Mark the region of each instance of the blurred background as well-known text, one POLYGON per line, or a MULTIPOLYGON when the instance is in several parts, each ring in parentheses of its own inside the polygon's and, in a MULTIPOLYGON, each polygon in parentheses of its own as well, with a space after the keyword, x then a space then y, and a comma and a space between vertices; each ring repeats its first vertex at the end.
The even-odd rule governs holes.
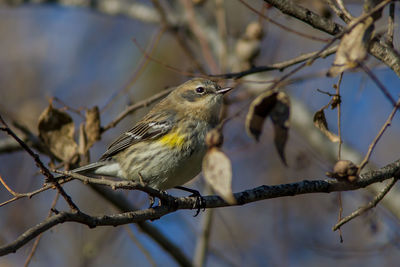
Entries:
MULTIPOLYGON (((127 107, 188 79, 188 73, 200 73, 217 74, 243 70, 252 66, 265 66, 291 59, 303 54, 320 50, 327 43, 292 33, 265 20, 240 1, 209 0, 205 1, 127 1, 118 0, 100 1, 3 1, 0 5, 0 115, 23 137, 22 127, 37 135, 38 118, 51 100, 55 107, 66 109, 74 120, 76 136, 86 108, 99 107, 102 127, 107 125, 127 107), (250 23, 257 23, 255 39, 256 58, 243 62, 237 48, 239 40, 246 42, 246 29, 250 23), (202 35, 209 49, 210 58, 198 38, 202 35), (145 58, 143 49, 163 65, 145 58), (165 14, 167 23, 161 23, 160 14, 165 14), (182 43, 187 44, 188 50, 182 48, 182 43)), ((396 266, 400 259, 400 206, 390 205, 390 201, 399 197, 398 188, 394 188, 383 203, 342 227, 343 244, 332 227, 337 221, 339 209, 338 193, 305 195, 265 200, 243 206, 215 209, 210 215, 210 233, 204 266, 347 266, 396 266)), ((294 68, 252 74, 239 80, 221 79, 221 83, 235 86, 235 90, 227 96, 226 116, 233 116, 224 127, 223 150, 233 164, 233 191, 238 192, 265 184, 269 185, 326 178, 325 172, 330 171, 337 157, 337 146, 321 135, 315 144, 310 139, 318 130, 312 124, 313 114, 329 102, 330 97, 316 89, 334 94, 338 78, 327 78, 326 74, 334 59, 333 55, 315 61, 292 76, 282 90, 290 95, 292 107, 291 126, 285 151, 288 167, 283 166, 273 142, 273 126, 267 120, 258 143, 246 135, 244 124, 249 102, 274 81, 294 68)), ((44 233, 29 266, 179 266, 174 258, 135 225, 90 228, 76 223, 63 223, 44 233)), ((367 74, 360 69, 344 72, 341 87, 341 131, 345 149, 342 156, 359 163, 393 107, 367 74)), ((56 194, 55 190, 48 190, 30 198, 25 198, 0 207, 0 245, 8 244, 28 229, 46 218, 56 194)), ((195 258, 196 245, 203 233, 207 211, 194 218, 195 211, 184 210, 170 214, 150 223, 181 250, 190 261, 195 258)), ((0 149, 0 175, 14 191, 24 193, 40 188, 44 181, 31 157, 25 151, 0 149)), ((121 212, 89 187, 77 181, 63 185, 66 191, 83 211, 91 215, 112 214, 121 212)), ((373 152, 369 168, 381 167, 399 159, 400 118, 396 116, 373 152)), ((244 2, 269 18, 293 30, 326 40, 332 37, 280 12, 262 0, 244 2)), ((138 110, 104 133, 90 150, 91 161, 98 159, 112 140, 148 111, 149 106, 138 110)), ((399 96, 400 80, 394 71, 370 55, 364 63, 380 80, 396 100, 399 96)), ((367 203, 373 196, 374 189, 341 193, 344 216, 367 203)), ((23 266, 31 252, 33 240, 16 252, 0 258, 0 266, 23 266)), ((310 0, 297 2, 329 20, 345 25, 323 2, 310 0)), ((149 204, 146 195, 138 192, 118 191, 136 206, 144 208, 149 204)), ((376 25, 376 34, 385 35, 389 13, 387 7, 376 25)), ((337 110, 326 109, 326 115, 330 130, 337 134, 337 110)), ((345 1, 346 7, 356 17, 362 13, 362 1, 345 1)), ((203 192, 206 184, 201 176, 186 185, 203 192)), ((1 185, 0 203, 13 196, 1 185)), ((399 48, 398 24, 395 19, 394 50, 399 48)), ((55 207, 59 210, 67 210, 68 206, 60 198, 55 207)), ((169 190, 172 195, 185 196, 181 191, 169 190)), ((10 138, 1 132, 0 139, 3 143, 10 138)), ((44 153, 40 158, 47 164, 50 160, 44 153)), ((395 15, 399 14, 399 4, 395 8, 395 15)))

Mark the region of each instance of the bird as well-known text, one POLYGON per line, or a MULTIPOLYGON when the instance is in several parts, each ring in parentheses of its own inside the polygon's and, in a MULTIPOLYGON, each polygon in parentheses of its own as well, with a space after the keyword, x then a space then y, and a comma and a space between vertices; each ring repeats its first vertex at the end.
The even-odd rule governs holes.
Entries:
MULTIPOLYGON (((89 176, 109 176, 143 183, 147 186, 164 191, 171 188, 181 188, 182 185, 191 180, 201 172, 202 160, 207 150, 205 139, 208 132, 218 125, 223 96, 233 88, 229 87, 223 88, 213 81, 202 78, 194 78, 178 86, 168 95, 158 103, 140 120, 129 130, 123 133, 111 144, 98 161, 73 170, 71 172, 89 176)), ((191 192, 197 190, 187 190, 191 192)))

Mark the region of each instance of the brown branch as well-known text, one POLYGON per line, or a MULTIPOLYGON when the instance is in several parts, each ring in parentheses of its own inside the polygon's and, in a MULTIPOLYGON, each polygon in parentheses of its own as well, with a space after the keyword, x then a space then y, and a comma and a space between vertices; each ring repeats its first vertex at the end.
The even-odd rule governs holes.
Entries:
MULTIPOLYGON (((49 218, 29 229, 14 241, 4 246, 0 247, 0 256, 14 252, 41 233, 59 224, 70 221, 87 225, 91 228, 109 225, 116 226, 131 223, 140 223, 145 221, 158 219, 165 215, 181 209, 191 209, 197 206, 197 197, 181 197, 177 198, 169 196, 172 201, 165 205, 147 209, 127 212, 120 214, 96 216, 91 216, 81 212, 61 212, 49 218)), ((318 180, 306 180, 294 183, 269 186, 265 185, 233 194, 237 203, 236 205, 242 205, 262 200, 281 197, 315 193, 327 193, 341 191, 354 190, 365 187, 373 183, 381 182, 395 176, 400 170, 400 159, 378 170, 370 171, 361 175, 357 181, 351 183, 334 179, 318 180)), ((203 196, 204 208, 213 208, 231 206, 218 196, 203 196)))
POLYGON ((384 85, 383 85, 377 77, 366 65, 361 62, 357 62, 357 63, 360 67, 372 80, 382 92, 392 105, 392 106, 396 106, 396 102, 384 85))
POLYGON ((27 144, 20 139, 8 126, 7 124, 0 115, 0 123, 4 125, 4 127, 1 127, 0 130, 4 131, 16 140, 20 145, 34 160, 36 165, 40 170, 41 173, 47 178, 48 182, 52 183, 60 193, 70 207, 72 211, 79 211, 79 209, 74 203, 70 197, 64 190, 61 186, 54 178, 54 177, 49 170, 45 166, 40 159, 39 155, 34 152, 29 148, 27 144))
POLYGON ((188 45, 188 40, 187 36, 182 36, 179 31, 179 27, 170 23, 164 9, 158 0, 151 0, 156 10, 159 14, 161 19, 162 26, 169 32, 173 35, 176 40, 178 44, 182 49, 185 54, 189 59, 201 73, 205 74, 206 73, 203 67, 197 59, 195 55, 191 49, 189 43, 188 45))
POLYGON ((283 13, 290 16, 300 20, 321 31, 328 33, 332 35, 336 35, 343 30, 342 26, 333 22, 332 20, 322 17, 306 8, 302 7, 291 0, 264 0, 264 1, 278 9, 283 13))
POLYGON ((395 184, 398 180, 399 179, 398 175, 393 178, 381 192, 372 200, 366 205, 359 208, 355 211, 349 215, 341 219, 332 229, 333 231, 340 230, 342 225, 361 215, 367 211, 375 207, 385 196, 395 184))
MULTIPOLYGON (((188 258, 179 247, 164 235, 158 228, 149 222, 145 221, 141 222, 138 222, 137 225, 140 230, 151 238, 163 249, 176 260, 177 263, 182 266, 191 266, 191 262, 188 258)), ((93 190, 110 203, 121 212, 128 212, 138 210, 138 208, 133 205, 131 201, 127 200, 125 196, 121 193, 117 193, 108 188, 104 187, 105 186, 90 185, 93 190)))
POLYGON ((294 30, 293 29, 289 27, 279 23, 271 19, 260 12, 251 6, 246 2, 243 0, 239 0, 240 2, 250 10, 267 21, 286 31, 297 35, 314 41, 327 42, 329 42, 329 39, 326 39, 317 37, 304 33, 294 30))

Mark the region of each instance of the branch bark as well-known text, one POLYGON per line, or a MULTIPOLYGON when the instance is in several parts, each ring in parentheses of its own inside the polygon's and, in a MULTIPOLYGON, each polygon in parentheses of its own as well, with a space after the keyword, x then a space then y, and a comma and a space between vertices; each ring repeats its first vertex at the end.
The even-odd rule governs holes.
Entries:
MULTIPOLYGON (((99 226, 116 226, 131 223, 140 223, 149 220, 155 220, 160 218, 165 215, 177 211, 175 210, 192 209, 196 206, 198 201, 196 197, 183 197, 177 198, 170 196, 171 201, 165 205, 143 210, 131 211, 119 214, 95 216, 91 216, 82 212, 61 212, 46 219, 42 222, 31 228, 21 235, 14 241, 4 246, 0 247, 0 256, 12 253, 40 234, 59 224, 66 222, 75 222, 84 224, 91 228, 99 226)), ((316 180, 305 180, 294 183, 275 185, 272 186, 264 185, 234 194, 237 204, 234 205, 241 205, 267 199, 274 198, 314 193, 328 193, 338 191, 343 191, 354 190, 365 187, 371 184, 384 181, 395 176, 400 170, 400 159, 378 170, 369 171, 364 174, 360 175, 359 179, 353 183, 334 179, 316 180)), ((214 208, 231 206, 218 196, 204 196, 204 208, 214 208)))

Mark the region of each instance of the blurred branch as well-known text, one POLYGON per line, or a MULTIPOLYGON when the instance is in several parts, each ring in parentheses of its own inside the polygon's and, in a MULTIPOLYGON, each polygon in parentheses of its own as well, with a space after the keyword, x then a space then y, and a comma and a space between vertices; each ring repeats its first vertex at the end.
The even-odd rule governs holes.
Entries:
POLYGON ((369 160, 373 150, 379 140, 387 128, 389 125, 390 127, 393 118, 400 106, 400 98, 399 98, 392 111, 385 122, 376 136, 370 145, 368 149, 367 153, 362 161, 359 166, 359 171, 365 167, 369 160))
MULTIPOLYGON (((212 225, 212 220, 214 211, 210 209, 211 210, 207 210, 203 213, 201 225, 201 231, 200 235, 197 240, 195 250, 193 262, 194 267, 200 267, 205 266, 205 264, 207 257, 207 253, 209 249, 210 244, 209 242, 212 225)), ((213 192, 209 185, 206 185, 204 192, 205 194, 209 194, 213 192)))
MULTIPOLYGON (((151 238, 172 257, 174 258, 177 263, 181 266, 191 266, 191 262, 179 247, 175 244, 167 237, 155 226, 154 226, 149 222, 144 221, 142 222, 138 222, 137 225, 140 230, 151 238)), ((103 186, 94 185, 90 185, 93 190, 110 203, 121 212, 128 212, 138 210, 131 202, 127 200, 125 196, 120 193, 117 193, 103 186)))
POLYGON ((202 54, 209 67, 212 72, 216 72, 218 69, 217 63, 214 58, 212 51, 208 42, 208 38, 205 36, 207 35, 202 25, 201 20, 200 22, 195 13, 192 1, 184 0, 179 0, 183 6, 185 10, 185 14, 188 25, 195 37, 196 37, 201 49, 202 54))
MULTIPOLYGON (((14 252, 28 242, 40 234, 59 224, 66 222, 75 222, 87 225, 91 228, 99 226, 116 226, 131 223, 136 223, 143 222, 147 220, 156 220, 167 214, 183 209, 193 209, 193 207, 197 207, 198 201, 197 197, 175 197, 168 195, 170 201, 161 206, 147 209, 127 212, 120 214, 95 216, 91 216, 80 211, 74 212, 60 212, 48 218, 31 228, 21 235, 14 241, 4 246, 0 247, 0 256, 14 252)), ((343 191, 354 190, 365 187, 371 184, 384 181, 393 177, 400 171, 400 159, 380 169, 367 172, 361 175, 355 182, 351 183, 334 179, 316 180, 306 180, 294 183, 284 184, 269 186, 265 185, 233 194, 237 202, 236 206, 263 200, 281 197, 315 193, 328 193, 338 191, 343 191)), ((203 197, 205 208, 214 208, 231 206, 218 196, 212 195, 203 197)))

